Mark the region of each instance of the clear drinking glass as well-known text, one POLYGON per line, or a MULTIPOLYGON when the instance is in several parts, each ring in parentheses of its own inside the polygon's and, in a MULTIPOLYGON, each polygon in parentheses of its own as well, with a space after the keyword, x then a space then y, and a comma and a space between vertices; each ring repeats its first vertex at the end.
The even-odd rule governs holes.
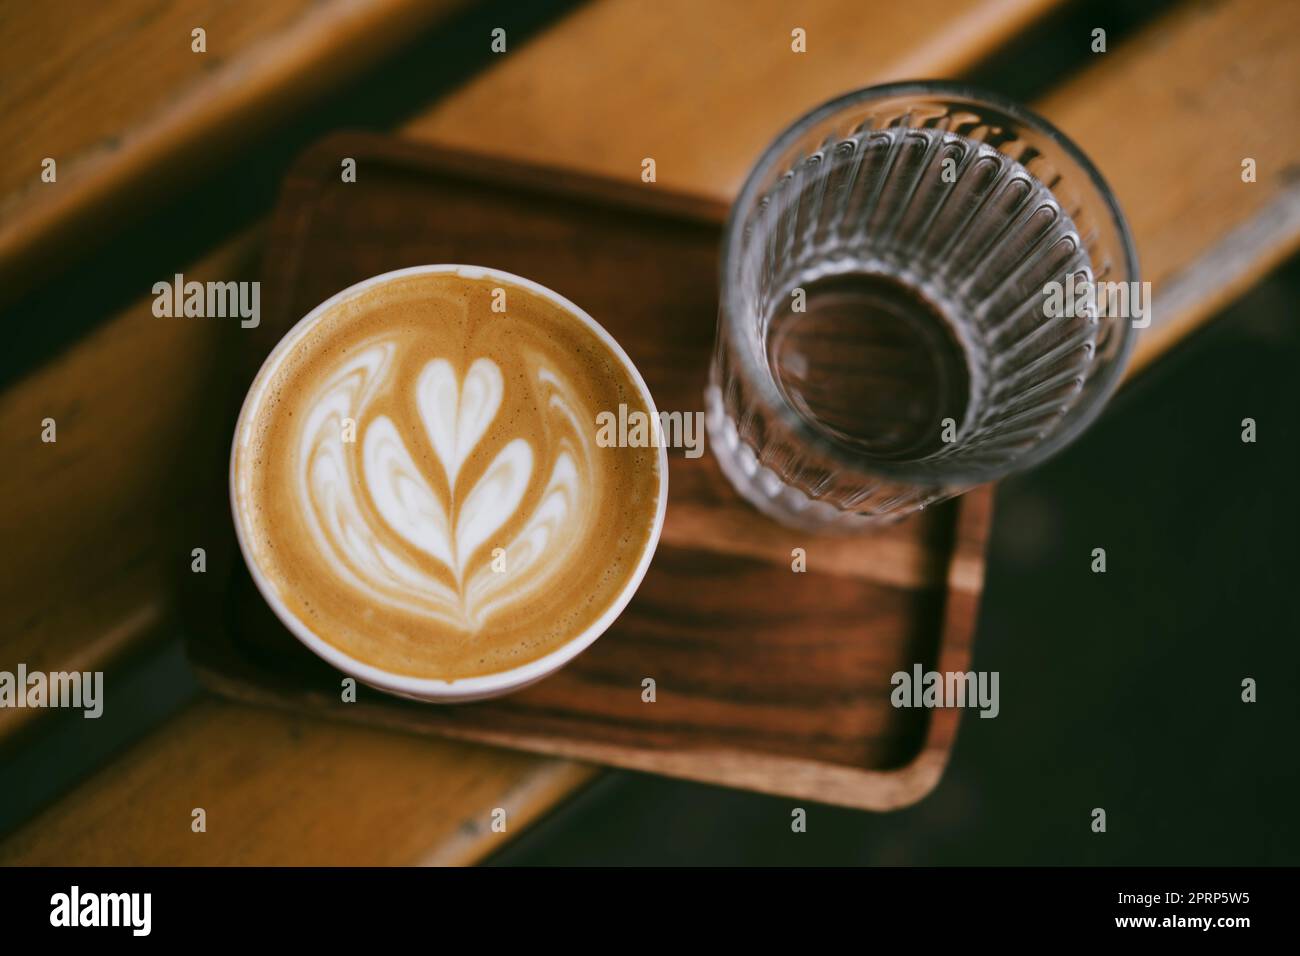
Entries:
POLYGON ((1094 419, 1117 384, 1135 336, 1125 310, 1081 294, 1064 315, 1048 306, 1050 290, 1137 288, 1138 270, 1132 239, 1117 202, 1095 168, 1076 146, 1039 116, 1001 97, 949 82, 914 82, 871 87, 828 102, 791 126, 763 153, 731 211, 722 250, 719 322, 706 402, 710 443, 723 471, 742 496, 766 514, 793 527, 849 530, 886 522, 1041 461, 1071 441, 1094 419))

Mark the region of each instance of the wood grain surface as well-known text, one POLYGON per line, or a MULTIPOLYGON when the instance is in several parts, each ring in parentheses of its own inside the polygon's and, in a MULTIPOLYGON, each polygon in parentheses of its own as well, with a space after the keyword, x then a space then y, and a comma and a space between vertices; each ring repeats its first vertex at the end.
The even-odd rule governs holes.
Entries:
POLYGON ((464 6, 468 0, 285 0, 101 2, 47 0, 37 3, 7 3, 0 15, 0 59, 5 75, 0 87, 0 141, 5 142, 5 162, 0 165, 0 300, 15 298, 33 273, 48 274, 121 218, 182 184, 192 183, 282 117, 376 61, 414 32, 464 6), (41 181, 42 163, 48 157, 57 160, 57 181, 41 181), (206 30, 206 53, 193 53, 191 30, 206 30))
POLYGON ((586 5, 569 16, 561 27, 542 35, 406 126, 405 135, 446 146, 629 181, 639 180, 642 159, 655 158, 659 185, 723 201, 735 194, 754 159, 791 120, 835 95, 876 82, 957 75, 1057 4, 1051 0, 999 0, 967 3, 948 0, 909 0, 905 3, 789 3, 782 0, 614 0, 586 5), (793 53, 791 32, 798 27, 806 31, 807 53, 793 53))
MULTIPOLYGON (((1226 127, 1254 150, 1254 130, 1274 141, 1274 155, 1300 156, 1300 128, 1284 119, 1293 114, 1296 85, 1269 79, 1296 63, 1297 31, 1277 25, 1296 5, 1230 0, 1178 9, 1136 40, 1114 48, 1040 107, 1094 155, 1128 207, 1144 262, 1159 262, 1161 243, 1189 228, 1190 236, 1165 263, 1169 275, 1192 274, 1224 252, 1239 280, 1211 286, 1206 295, 1183 295, 1173 315, 1156 315, 1171 330, 1142 336, 1139 364, 1172 345, 1192 325, 1178 316, 1204 316, 1295 247, 1287 215, 1268 215, 1289 197, 1287 164, 1262 164, 1258 184, 1240 183, 1240 156, 1213 159, 1214 174, 1204 178, 1195 158, 1159 148, 1169 137, 1213 152, 1215 131, 1226 127), (1254 86, 1244 87, 1234 76, 1263 54, 1270 65, 1254 86), (1175 107, 1166 113, 1138 111, 1136 97, 1160 96, 1175 107), (1246 188, 1259 191, 1251 207, 1240 206, 1246 188), (1242 208, 1254 208, 1259 215, 1242 220, 1242 208)), ((681 20, 631 0, 608 0, 574 15, 411 123, 412 136, 628 177, 625 158, 642 156, 646 127, 659 142, 677 135, 675 124, 654 118, 664 103, 692 97, 708 99, 716 124, 737 111, 757 111, 767 131, 742 149, 709 135, 709 122, 694 127, 694 141, 713 150, 706 160, 685 142, 661 167, 662 181, 708 193, 739 180, 763 138, 809 103, 782 103, 768 116, 765 105, 782 95, 772 82, 788 64, 788 45, 755 48, 745 68, 752 82, 729 97, 710 94, 716 51, 728 44, 734 25, 702 18, 697 32, 681 29, 681 20), (641 37, 674 32, 688 53, 648 69, 641 37), (528 130, 538 145, 521 144, 509 123, 520 95, 547 121, 528 130), (560 76, 570 69, 587 70, 593 58, 603 64, 594 81, 575 97, 560 76), (593 43, 592 21, 616 28, 612 36, 593 43), (610 147, 616 128, 635 141, 631 148, 610 147), (583 135, 550 135, 549 122, 583 135)), ((223 354, 222 330, 204 322, 181 330, 152 319, 142 290, 142 305, 121 314, 46 371, 21 383, 4 397, 7 409, 48 408, 56 401, 79 404, 84 429, 65 453, 68 485, 93 488, 118 451, 75 446, 91 433, 115 428, 124 448, 138 447, 145 434, 161 446, 184 441, 189 417, 202 415, 202 396, 230 373, 219 361, 188 377, 188 400, 170 397, 182 369, 171 370, 172 336, 184 336, 193 355, 223 354), (119 369, 139 398, 73 371, 78 361, 119 369), (138 402, 147 407, 170 404, 168 423, 151 431, 147 419, 118 413, 138 402)), ((975 14, 1003 9, 1001 4, 949 4, 948 16, 924 4, 892 5, 868 18, 848 1, 827 5, 824 17, 847 42, 832 59, 813 31, 803 69, 834 76, 817 95, 899 75, 948 75, 1006 34, 998 24, 975 14), (963 9, 965 30, 936 30, 963 9), (943 38, 915 46, 894 42, 901 29, 916 39, 943 38)), ((12 622, 64 613, 79 591, 65 576, 88 552, 99 555, 104 581, 131 573, 119 556, 126 542, 107 529, 81 536, 65 532, 34 560, 24 547, 6 555, 3 577, 24 570, 27 615, 5 620, 0 660, 10 660, 24 630, 12 622)), ((81 791, 36 819, 6 860, 29 859, 38 832, 51 835, 44 858, 69 863, 93 852, 97 840, 136 845, 155 839, 161 817, 147 811, 74 840, 66 838, 79 816, 113 804, 125 783, 121 763, 102 771, 81 791)), ((172 754, 189 750, 214 753, 214 779, 228 785, 235 777, 230 767, 265 759, 264 740, 284 717, 231 707, 252 722, 244 735, 233 735, 220 722, 186 719, 163 728, 132 751, 129 760, 165 769, 172 754)), ((130 625, 107 632, 90 616, 58 630, 67 650, 90 666, 140 638, 154 608, 169 603, 147 575, 126 605, 141 612, 114 616, 130 625)), ((425 740, 423 771, 466 788, 474 771, 461 772, 453 747, 425 740)), ((149 506, 149 492, 165 479, 142 476, 136 485, 105 491, 105 507, 125 512, 149 506)), ((45 488, 24 480, 7 499, 8 514, 45 517, 45 488)), ((296 840, 278 840, 268 835, 264 858, 292 862, 301 852, 296 840)), ((235 262, 233 276, 251 266, 237 241, 209 260, 235 262)), ((38 468, 36 445, 15 444, 19 471, 38 468)), ((165 561, 149 534, 128 546, 151 562, 165 561)), ((40 434, 24 413, 7 421, 3 435, 40 434)), ((760 16, 772 31, 788 36, 788 16, 769 8, 760 16)), ((267 774, 263 802, 293 784, 267 774)), ((358 746, 353 729, 338 727, 339 747, 358 746)), ((34 536, 33 525, 14 520, 23 542, 34 536)), ((132 796, 156 810, 160 805, 143 789, 132 796)))
POLYGON ((589 777, 584 767, 519 753, 398 734, 207 700, 192 707, 125 754, 91 784, 75 791, 49 812, 0 845, 0 865, 277 865, 326 865, 344 862, 355 865, 466 864, 503 845, 555 802, 589 777), (207 832, 192 831, 193 809, 205 810, 207 832), (493 831, 493 810, 505 810, 505 832, 493 831))
MULTIPOLYGON (((0 630, 0 667, 10 669, 20 661, 37 670, 94 670, 112 666, 122 655, 174 630, 174 570, 196 544, 185 540, 183 517, 191 510, 194 484, 224 467, 225 443, 217 434, 224 420, 221 383, 228 379, 238 340, 207 320, 160 320, 153 317, 151 297, 91 333, 60 358, 0 395, 0 459, 17 465, 0 471, 0 539, 7 545, 0 561, 0 603, 7 609, 0 630), (57 441, 41 442, 42 421, 54 418, 57 441)), ((194 279, 254 279, 257 235, 237 236, 191 270, 194 279)), ((43 715, 41 710, 0 708, 0 739, 43 715)))

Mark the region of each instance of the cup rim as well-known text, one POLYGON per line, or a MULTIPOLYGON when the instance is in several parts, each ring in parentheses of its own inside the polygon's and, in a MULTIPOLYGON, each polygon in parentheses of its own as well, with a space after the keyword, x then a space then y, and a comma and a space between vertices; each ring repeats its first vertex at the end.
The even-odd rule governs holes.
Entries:
POLYGON ((659 417, 652 393, 627 353, 606 329, 573 301, 532 280, 495 268, 462 264, 437 264, 408 267, 381 273, 349 286, 317 305, 285 332, 261 364, 245 396, 234 431, 229 464, 230 503, 240 552, 258 590, 281 622, 305 646, 345 674, 388 693, 434 703, 465 702, 499 696, 517 690, 549 676, 595 642, 621 614, 641 584, 657 549, 665 518, 668 495, 668 466, 666 445, 658 443, 659 478, 654 522, 634 571, 614 602, 589 626, 547 655, 502 671, 451 680, 416 677, 388 671, 355 658, 321 638, 284 604, 253 556, 241 516, 236 469, 241 437, 278 363, 320 317, 340 303, 373 287, 405 276, 453 274, 469 279, 491 278, 539 294, 573 315, 598 337, 625 368, 653 418, 659 417))
MULTIPOLYGON (((741 333, 737 293, 729 279, 738 272, 741 243, 736 240, 743 225, 742 212, 757 201, 762 183, 772 174, 786 150, 818 123, 847 108, 872 100, 911 95, 963 100, 997 109, 1057 144, 1082 171, 1101 200, 1116 229, 1129 282, 1140 281, 1139 265, 1131 230, 1111 188, 1085 153, 1067 136, 1035 111, 1003 95, 961 82, 938 80, 906 80, 863 87, 830 99, 794 120, 767 146, 747 176, 739 194, 730 209, 724 229, 719 264, 720 320, 726 323, 732 340, 741 333)), ((782 425, 834 463, 854 473, 929 487, 972 487, 1039 464, 1072 442, 1096 419, 1119 384, 1138 335, 1131 321, 1122 320, 1121 340, 1113 360, 1098 373, 1094 390, 1086 403, 1058 429, 1008 464, 946 467, 939 473, 927 466, 856 455, 813 429, 788 405, 764 371, 756 366, 748 349, 736 349, 737 360, 752 389, 782 425)))

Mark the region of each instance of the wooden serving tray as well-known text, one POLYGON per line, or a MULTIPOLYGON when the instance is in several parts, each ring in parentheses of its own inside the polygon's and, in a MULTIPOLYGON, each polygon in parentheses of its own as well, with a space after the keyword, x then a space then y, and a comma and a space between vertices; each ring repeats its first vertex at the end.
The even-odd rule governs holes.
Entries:
MULTIPOLYGON (((446 735, 816 801, 881 810, 914 803, 937 783, 954 741, 960 711, 896 709, 889 702, 893 672, 912 669, 967 670, 992 499, 986 487, 868 536, 832 537, 789 531, 760 516, 734 494, 709 454, 693 460, 670 450, 670 504, 657 555, 634 600, 612 629, 565 669, 531 688, 495 701, 455 706, 423 705, 360 687, 355 704, 341 701, 340 675, 297 642, 267 608, 235 553, 228 512, 210 535, 225 560, 190 597, 190 654, 206 685, 235 698, 413 731, 446 735), (806 550, 807 572, 792 571, 793 548, 806 550), (656 701, 642 702, 646 677, 656 681, 656 701)), ((716 314, 717 252, 725 208, 647 185, 624 184, 449 152, 376 135, 344 133, 327 138, 304 154, 286 179, 265 253, 261 325, 247 334, 246 364, 234 390, 239 398, 267 352, 295 321, 330 295, 370 275, 417 264, 454 262, 491 266, 532 278, 578 303, 609 329, 639 366, 661 410, 701 411, 716 314), (357 161, 356 183, 340 181, 344 157, 357 161)))

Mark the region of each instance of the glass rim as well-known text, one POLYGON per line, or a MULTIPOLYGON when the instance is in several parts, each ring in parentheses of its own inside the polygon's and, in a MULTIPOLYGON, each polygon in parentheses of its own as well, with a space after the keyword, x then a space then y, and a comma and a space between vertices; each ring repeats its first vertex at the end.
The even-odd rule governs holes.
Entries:
MULTIPOLYGON (((1081 169, 1100 198, 1116 229, 1129 282, 1139 281, 1138 261, 1131 231, 1111 188, 1081 148, 1041 115, 1008 97, 961 82, 941 80, 907 80, 867 86, 835 97, 810 110, 786 127, 764 150, 746 178, 725 222, 719 265, 720 319, 733 342, 740 334, 741 310, 737 308, 738 289, 728 280, 738 274, 744 213, 758 201, 761 186, 775 170, 785 152, 814 126, 844 110, 874 100, 910 95, 969 101, 973 107, 986 106, 1001 111, 1025 127, 1052 140, 1081 169)), ((1118 348, 1112 360, 1096 374, 1092 391, 1058 429, 1009 462, 984 465, 945 467, 945 463, 905 462, 877 459, 850 451, 810 426, 780 393, 768 369, 757 367, 749 349, 736 349, 735 361, 769 411, 798 439, 812 446, 823 456, 860 474, 924 486, 971 487, 998 479, 1041 463, 1070 443, 1096 419, 1119 384, 1135 342, 1137 332, 1130 319, 1124 319, 1118 348)))

